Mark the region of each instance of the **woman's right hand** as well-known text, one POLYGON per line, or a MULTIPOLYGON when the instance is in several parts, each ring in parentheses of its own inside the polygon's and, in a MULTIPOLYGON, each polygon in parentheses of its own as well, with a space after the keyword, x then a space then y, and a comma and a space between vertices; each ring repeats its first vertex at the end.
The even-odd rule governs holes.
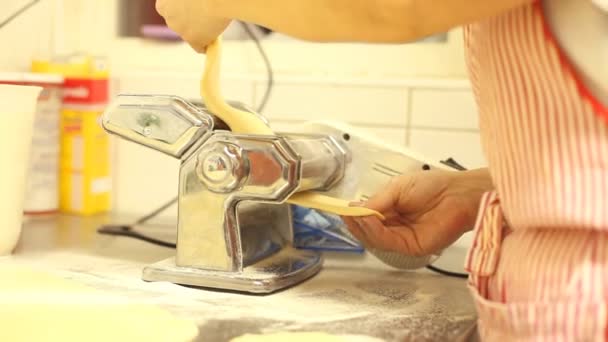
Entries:
POLYGON ((414 256, 421 256, 433 254, 447 247, 458 239, 461 235, 474 226, 480 201, 484 192, 492 190, 493 186, 487 168, 464 172, 438 171, 424 171, 396 177, 386 187, 371 198, 364 206, 380 212, 387 218, 384 222, 375 217, 343 217, 352 234, 368 247, 414 256))
POLYGON ((231 20, 217 15, 214 11, 213 1, 207 0, 156 0, 156 10, 164 19, 169 28, 170 28, 178 34, 195 50, 200 53, 204 53, 207 46, 215 40, 230 24, 231 20))

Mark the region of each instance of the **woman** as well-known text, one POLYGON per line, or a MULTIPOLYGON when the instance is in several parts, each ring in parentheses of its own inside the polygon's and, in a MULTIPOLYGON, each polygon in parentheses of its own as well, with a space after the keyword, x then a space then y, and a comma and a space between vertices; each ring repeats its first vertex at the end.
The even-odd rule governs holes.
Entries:
POLYGON ((466 262, 470 286, 478 309, 480 334, 485 340, 605 340, 608 336, 608 41, 608 18, 606 0, 395 0, 373 1, 341 0, 157 0, 157 8, 171 27, 200 52, 223 31, 232 19, 248 21, 303 39, 318 41, 346 41, 394 43, 408 42, 464 24, 467 63, 480 112, 480 126, 489 168, 460 173, 442 172, 424 172, 397 178, 364 205, 384 213, 387 219, 383 222, 374 217, 356 219, 344 218, 353 233, 368 246, 413 255, 427 255, 450 245, 471 226, 475 226, 474 241, 466 262))

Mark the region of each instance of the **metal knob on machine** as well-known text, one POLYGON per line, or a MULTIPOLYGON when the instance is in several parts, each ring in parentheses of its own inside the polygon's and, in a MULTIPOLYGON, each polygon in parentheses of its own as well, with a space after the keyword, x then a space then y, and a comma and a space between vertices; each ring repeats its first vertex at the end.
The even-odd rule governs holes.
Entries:
POLYGON ((235 190, 245 182, 249 172, 249 167, 246 156, 242 148, 231 143, 225 142, 217 142, 216 144, 202 149, 198 156, 196 171, 198 178, 210 191, 220 193, 227 193, 235 190))

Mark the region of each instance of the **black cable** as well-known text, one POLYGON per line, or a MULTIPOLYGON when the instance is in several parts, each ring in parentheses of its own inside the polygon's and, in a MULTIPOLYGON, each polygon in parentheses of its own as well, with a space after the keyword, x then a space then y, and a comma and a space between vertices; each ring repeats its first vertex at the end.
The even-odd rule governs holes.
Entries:
POLYGON ((153 238, 135 231, 134 226, 140 225, 144 224, 172 206, 178 201, 178 197, 175 197, 148 214, 140 218, 132 225, 108 225, 102 226, 97 230, 99 234, 107 235, 128 237, 147 242, 159 246, 171 248, 176 248, 176 244, 153 238))
POLYGON ((146 223, 146 222, 159 215, 159 214, 167 209, 173 205, 178 202, 178 197, 175 197, 169 201, 161 206, 150 213, 142 217, 136 221, 135 225, 142 225, 146 223))
POLYGON ((105 235, 118 236, 128 237, 143 241, 159 246, 170 248, 177 248, 175 243, 168 242, 147 236, 133 230, 131 226, 126 225, 122 226, 106 225, 108 226, 103 226, 98 229, 98 233, 105 235))
POLYGON ((264 62, 266 68, 267 74, 267 85, 266 90, 261 102, 257 109, 257 113, 262 113, 269 100, 274 84, 274 72, 272 66, 268 57, 259 39, 251 29, 247 23, 239 22, 248 35, 252 40, 255 44, 264 62))
POLYGON ((426 268, 432 271, 442 275, 459 278, 468 278, 468 274, 464 273, 454 272, 442 269, 432 265, 427 265, 426 268))
POLYGON ((7 25, 15 19, 25 12, 30 8, 40 1, 41 0, 34 0, 28 3, 5 19, 4 21, 0 22, 0 29, 7 25))
POLYGON ((466 168, 457 162, 457 161, 450 157, 450 158, 440 161, 440 163, 459 171, 465 171, 468 169, 466 168))
MULTIPOLYGON (((438 267, 431 265, 427 265, 426 268, 432 271, 442 275, 459 278, 468 278, 468 274, 464 273, 454 272, 442 269, 438 267)), ((439 162, 458 171, 466 171, 467 169, 456 161, 456 160, 451 157, 447 159, 439 162)))

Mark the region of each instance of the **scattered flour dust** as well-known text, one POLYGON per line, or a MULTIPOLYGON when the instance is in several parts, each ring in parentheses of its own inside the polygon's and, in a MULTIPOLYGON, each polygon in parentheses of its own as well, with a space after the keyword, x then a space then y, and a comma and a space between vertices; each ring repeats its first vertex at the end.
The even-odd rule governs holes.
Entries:
POLYGON ((341 300, 347 296, 339 291, 331 291, 336 282, 330 278, 320 282, 320 274, 314 283, 308 282, 284 291, 270 295, 246 295, 197 289, 164 282, 146 282, 141 279, 141 271, 145 265, 127 261, 63 252, 42 255, 26 259, 14 258, 10 261, 23 263, 85 284, 89 286, 127 296, 132 300, 155 304, 166 307, 175 313, 202 320, 209 318, 218 319, 230 319, 244 317, 251 317, 275 319, 297 322, 323 322, 356 318, 371 314, 369 310, 353 310, 353 305, 341 300))
POLYGON ((335 265, 328 261, 321 272, 312 279, 289 289, 269 295, 247 295, 187 287, 165 282, 146 282, 140 279, 144 264, 123 260, 84 255, 79 253, 51 253, 0 259, 0 262, 22 263, 104 291, 128 297, 130 301, 158 305, 179 317, 195 321, 205 335, 204 341, 232 341, 239 342, 256 341, 253 336, 266 334, 265 341, 274 334, 290 334, 289 341, 297 341, 295 333, 306 332, 325 332, 324 339, 307 339, 319 341, 374 342, 379 340, 362 336, 373 336, 384 341, 418 340, 422 341, 453 340, 475 322, 475 310, 465 283, 461 280, 420 273, 381 270, 361 267, 355 265, 348 267, 335 265))

